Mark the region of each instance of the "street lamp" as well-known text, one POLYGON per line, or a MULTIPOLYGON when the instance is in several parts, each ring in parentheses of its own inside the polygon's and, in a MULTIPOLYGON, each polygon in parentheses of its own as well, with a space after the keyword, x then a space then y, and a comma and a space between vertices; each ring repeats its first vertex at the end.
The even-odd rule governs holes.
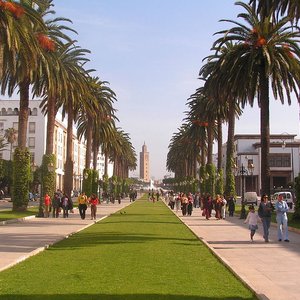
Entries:
POLYGON ((235 173, 239 176, 241 176, 242 182, 242 200, 241 202, 242 206, 241 210, 240 219, 245 219, 246 217, 245 200, 244 198, 245 194, 245 175, 248 175, 248 170, 245 166, 244 168, 243 162, 242 165, 239 167, 235 165, 234 168, 235 173))

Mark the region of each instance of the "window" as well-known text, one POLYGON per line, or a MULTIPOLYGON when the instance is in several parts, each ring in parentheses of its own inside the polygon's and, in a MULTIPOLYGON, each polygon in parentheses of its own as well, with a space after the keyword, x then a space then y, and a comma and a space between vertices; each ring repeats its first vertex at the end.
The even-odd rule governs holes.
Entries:
POLYGON ((29 133, 35 133, 36 125, 35 127, 35 122, 29 122, 29 133))
POLYGON ((35 138, 33 137, 29 137, 28 140, 28 147, 31 148, 35 148, 35 138))
POLYGON ((269 163, 270 167, 291 167, 291 158, 290 154, 270 154, 269 157, 269 163))
POLYGON ((18 122, 13 122, 13 128, 18 131, 18 122))
POLYGON ((2 122, 0 122, 0 135, 4 135, 4 123, 2 122))
POLYGON ((31 114, 33 116, 37 116, 37 108, 33 108, 31 114))

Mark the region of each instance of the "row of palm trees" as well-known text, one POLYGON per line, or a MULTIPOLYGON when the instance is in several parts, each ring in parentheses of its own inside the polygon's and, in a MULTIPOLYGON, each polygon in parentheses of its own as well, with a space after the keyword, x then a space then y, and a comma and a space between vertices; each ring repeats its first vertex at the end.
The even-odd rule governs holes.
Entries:
MULTIPOLYGON (((64 189, 66 193, 71 194, 73 179, 73 155, 72 130, 74 122, 78 125, 78 138, 85 138, 87 145, 85 170, 90 170, 91 162, 96 170, 97 155, 100 147, 107 158, 115 162, 115 175, 126 177, 129 169, 136 169, 136 155, 128 134, 116 126, 117 119, 113 105, 116 100, 116 96, 108 83, 92 75, 94 70, 84 68, 89 60, 87 54, 91 52, 86 49, 82 49, 71 36, 77 33, 67 25, 71 23, 69 19, 55 16, 53 0, 30 0, 10 1, 0 0, 0 75, 1 93, 12 96, 15 90, 19 90, 20 98, 18 140, 18 147, 14 155, 14 179, 13 202, 15 211, 26 209, 28 196, 28 184, 30 169, 29 153, 26 144, 30 92, 35 97, 42 97, 42 110, 48 116, 47 131, 46 153, 42 164, 51 165, 56 163, 53 152, 54 140, 53 142, 55 118, 58 109, 62 110, 63 116, 67 115, 68 124, 67 129, 67 144, 64 183, 64 189), (21 177, 20 170, 24 171, 21 177)), ((55 173, 43 166, 44 176, 51 184, 43 183, 44 192, 52 193, 54 188, 55 173)))
MULTIPOLYGON (((204 64, 200 70, 200 77, 203 81, 203 85, 188 99, 189 110, 183 124, 178 132, 174 134, 170 142, 167 163, 168 170, 175 172, 175 177, 180 178, 190 176, 196 177, 197 170, 196 165, 200 163, 200 181, 217 182, 222 179, 222 124, 228 122, 228 135, 227 146, 225 195, 235 194, 234 175, 232 171, 234 167, 233 153, 234 149, 234 137, 235 119, 241 115, 243 108, 247 105, 253 106, 256 99, 260 109, 261 139, 261 193, 270 194, 270 180, 269 155, 270 139, 269 112, 270 92, 272 91, 275 100, 279 99, 283 104, 286 98, 289 105, 291 102, 291 94, 294 93, 299 101, 300 79, 300 31, 297 25, 300 15, 300 2, 292 0, 252 0, 248 3, 240 2, 235 3, 243 10, 238 16, 238 20, 220 20, 233 26, 216 33, 218 37, 212 46, 210 55, 203 59, 204 64), (212 163, 212 147, 215 139, 218 144, 218 162, 216 172, 212 163)), ((222 189, 221 184, 216 192, 221 193, 222 189)), ((213 185, 210 194, 215 192, 213 185)))

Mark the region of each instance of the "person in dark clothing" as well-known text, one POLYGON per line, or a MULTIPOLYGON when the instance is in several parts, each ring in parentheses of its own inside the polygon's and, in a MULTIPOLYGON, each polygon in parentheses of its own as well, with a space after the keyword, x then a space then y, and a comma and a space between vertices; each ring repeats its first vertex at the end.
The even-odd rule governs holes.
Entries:
POLYGON ((233 216, 234 215, 235 207, 235 200, 233 196, 230 196, 227 202, 228 209, 229 215, 229 216, 233 216))
POLYGON ((52 200, 52 208, 53 208, 52 212, 52 216, 53 218, 57 218, 59 217, 59 213, 61 208, 61 199, 60 194, 56 192, 54 195, 53 199, 52 200))
POLYGON ((269 242, 269 230, 271 222, 271 215, 273 208, 272 204, 271 203, 268 199, 268 195, 264 194, 263 196, 262 194, 261 202, 258 209, 258 216, 261 218, 263 226, 264 233, 263 237, 264 237, 265 242, 269 242))

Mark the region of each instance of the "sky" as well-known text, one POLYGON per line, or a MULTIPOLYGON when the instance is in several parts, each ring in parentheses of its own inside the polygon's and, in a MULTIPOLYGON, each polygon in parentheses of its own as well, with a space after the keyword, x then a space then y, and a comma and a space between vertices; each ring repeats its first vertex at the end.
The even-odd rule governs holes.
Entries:
MULTIPOLYGON (((181 125, 187 109, 186 101, 202 84, 198 77, 199 70, 203 64, 202 60, 211 53, 210 49, 215 38, 214 33, 225 28, 230 28, 230 24, 219 22, 220 18, 237 20, 237 14, 243 11, 230 0, 91 0, 87 1, 71 0, 53 0, 56 17, 64 17, 70 19, 74 23, 68 25, 78 32, 76 38, 79 46, 92 51, 88 56, 90 62, 86 67, 95 69, 94 75, 110 83, 110 88, 116 92, 118 101, 115 105, 120 123, 118 124, 124 131, 129 133, 138 158, 143 144, 146 143, 150 156, 150 175, 156 179, 161 179, 168 173, 165 166, 170 140, 181 125)), ((299 135, 299 107, 295 98, 291 106, 283 105, 278 101, 271 99, 271 133, 278 134, 285 132, 299 135)), ((259 134, 260 128, 258 107, 245 107, 243 114, 237 122, 235 132, 238 134, 247 133, 259 134)), ((224 142, 226 142, 227 134, 225 125, 224 130, 224 142)), ((139 167, 133 174, 139 176, 139 167)))

